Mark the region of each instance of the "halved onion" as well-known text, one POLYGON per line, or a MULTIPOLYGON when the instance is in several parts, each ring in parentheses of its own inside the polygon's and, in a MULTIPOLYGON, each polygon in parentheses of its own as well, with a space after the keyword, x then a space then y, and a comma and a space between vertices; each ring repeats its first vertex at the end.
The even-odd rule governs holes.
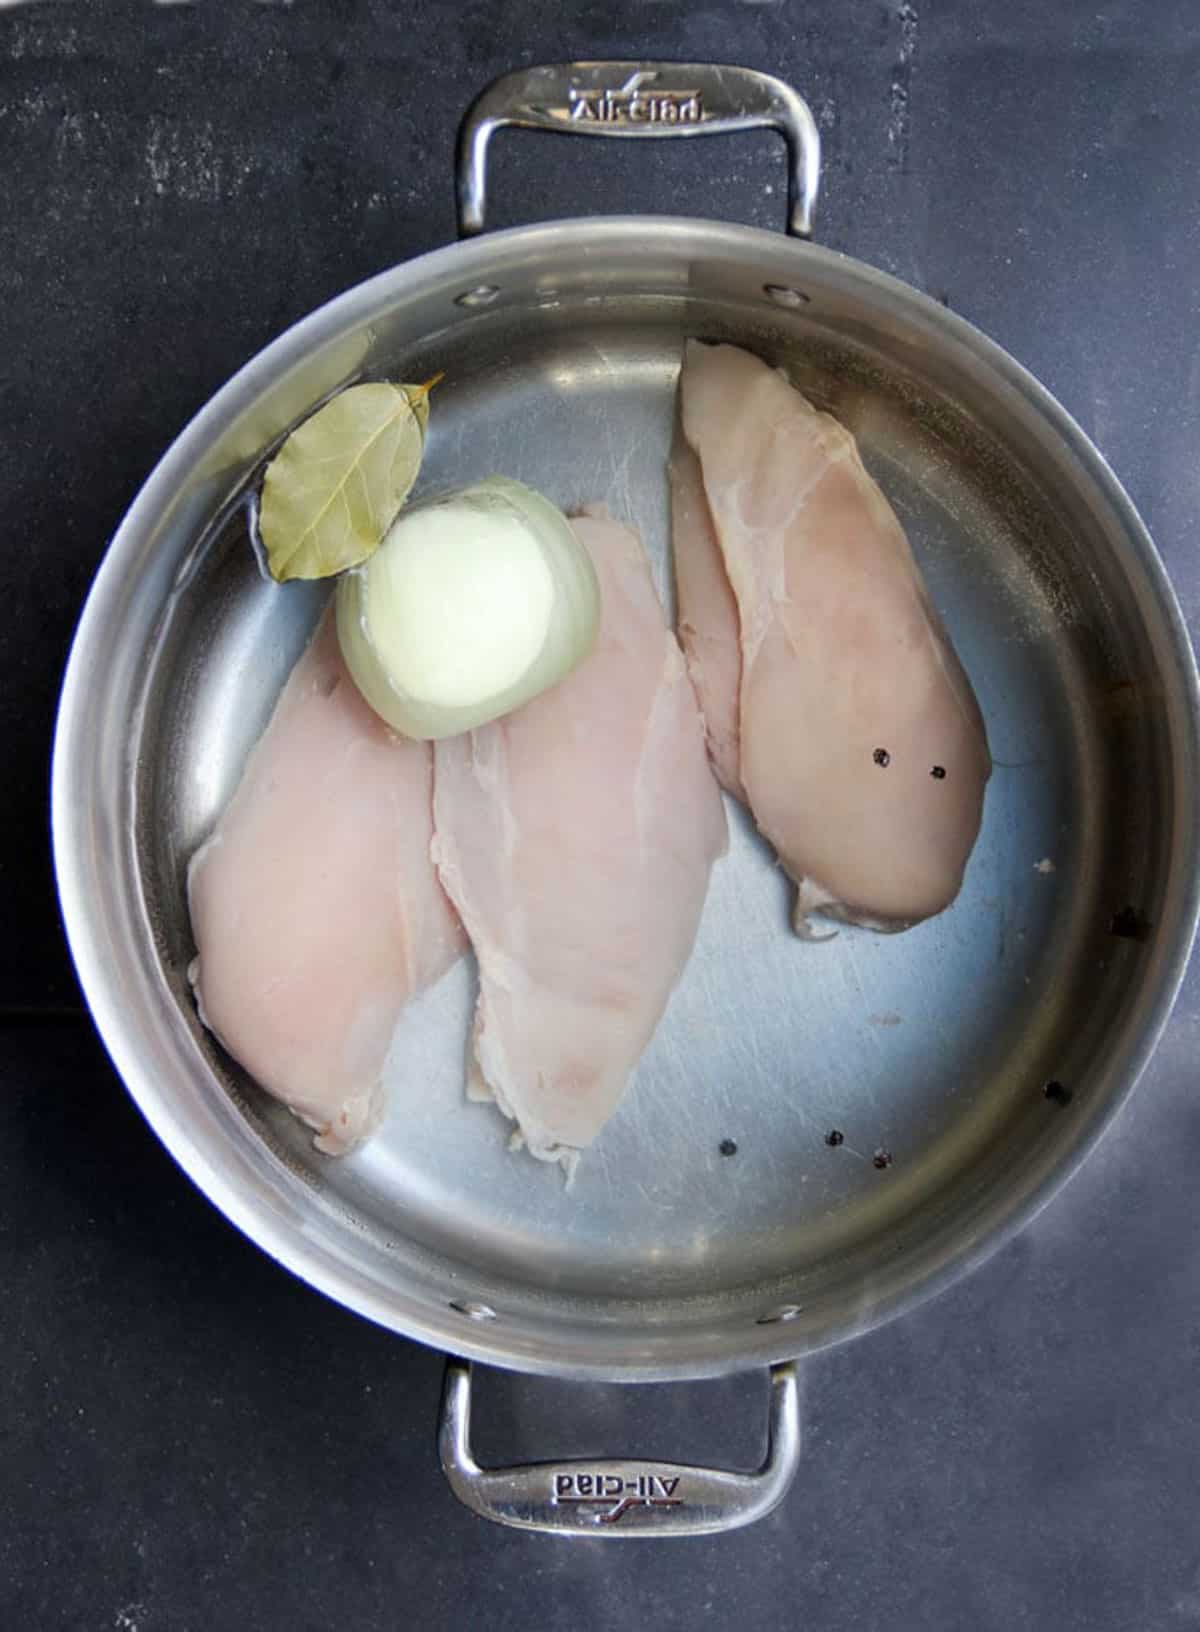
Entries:
POLYGON ((563 679, 592 650, 600 620, 599 586, 590 558, 563 514, 542 495, 512 479, 495 475, 471 487, 405 509, 371 559, 341 577, 337 594, 337 634, 349 671, 369 704, 393 729, 408 737, 431 740, 458 734, 506 714, 563 679))

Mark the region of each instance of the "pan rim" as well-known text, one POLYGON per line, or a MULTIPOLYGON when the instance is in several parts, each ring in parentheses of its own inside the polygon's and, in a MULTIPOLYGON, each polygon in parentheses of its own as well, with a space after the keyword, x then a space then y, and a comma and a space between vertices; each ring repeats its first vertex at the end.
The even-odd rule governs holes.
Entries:
POLYGON ((87 676, 109 636, 109 614, 122 573, 122 558, 162 512, 198 463, 216 428, 294 363, 356 326, 383 302, 403 297, 405 287, 452 272, 466 284, 505 258, 554 249, 567 231, 574 245, 635 253, 649 242, 659 259, 675 245, 694 251, 698 235, 708 250, 742 258, 748 253, 795 256, 797 267, 819 265, 842 272, 918 311, 945 336, 967 347, 996 381, 1014 388, 1072 453, 1119 521, 1125 541, 1154 590, 1172 665, 1181 762, 1194 772, 1197 763, 1200 687, 1187 629, 1165 569, 1137 511, 1103 456, 1061 404, 1023 366, 969 322, 896 278, 835 250, 788 240, 773 232, 683 217, 608 216, 519 227, 430 251, 348 289, 296 323, 247 362, 195 415, 148 475, 113 537, 88 594, 73 642, 61 692, 52 763, 51 814, 56 877, 64 924, 81 985, 98 1031, 131 1096, 168 1152, 213 1204, 249 1239, 308 1284, 375 1323, 429 1345, 521 1371, 604 1380, 674 1380, 713 1376, 835 1345, 918 1306, 979 1266, 1036 1216, 1079 1169, 1126 1102, 1160 1038, 1185 972, 1200 910, 1200 835, 1176 825, 1178 902, 1169 931, 1163 934, 1137 1041, 1130 1048, 1124 1077, 1070 1147, 1029 1187, 1017 1190, 982 1234, 880 1298, 869 1314, 835 1324, 803 1345, 793 1327, 760 1328, 753 1343, 718 1354, 695 1352, 665 1359, 626 1339, 624 1354, 570 1360, 516 1342, 501 1322, 466 1329, 448 1307, 443 1321, 427 1318, 422 1308, 351 1284, 333 1254, 273 1218, 239 1189, 181 1118, 123 1023, 122 994, 91 911, 85 857, 92 811, 75 797, 87 676))

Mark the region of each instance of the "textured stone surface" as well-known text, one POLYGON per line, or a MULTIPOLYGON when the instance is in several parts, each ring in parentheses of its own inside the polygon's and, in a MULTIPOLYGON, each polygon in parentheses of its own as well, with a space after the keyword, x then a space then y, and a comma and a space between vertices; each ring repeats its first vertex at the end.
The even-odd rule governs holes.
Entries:
MULTIPOLYGON (((0 3, 0 738, 5 744, 0 949, 0 1375, 0 1625, 94 1629, 488 1627, 725 1626, 1139 1632, 1200 1626, 1200 1207, 1200 983, 1194 975, 1141 1092, 1086 1170, 1028 1232, 977 1275, 910 1318, 805 1365, 805 1464, 786 1506, 759 1527, 722 1541, 615 1548, 510 1535, 472 1520, 443 1487, 432 1449, 438 1358, 354 1320, 278 1271, 196 1195, 140 1122, 84 1022, 53 1016, 79 1002, 54 919, 45 827, 48 742, 59 669, 91 573, 138 482, 173 435, 231 371, 288 323, 351 282, 452 236, 450 153, 459 111, 487 78, 521 62, 575 55, 655 55, 742 61, 781 73, 811 97, 827 141, 820 237, 947 299, 1030 366, 1082 421, 1128 484, 1167 560, 1194 628, 1200 615, 1200 289, 1199 20, 1192 0, 1135 5, 747 3, 344 0, 0 3)), ((583 211, 670 208, 775 226, 782 217, 782 165, 768 137, 632 149, 503 136, 492 177, 495 223, 583 211)), ((480 1382, 481 1455, 637 1451, 740 1461, 756 1455, 763 1395, 758 1379, 650 1391, 584 1388, 491 1375, 480 1382)))

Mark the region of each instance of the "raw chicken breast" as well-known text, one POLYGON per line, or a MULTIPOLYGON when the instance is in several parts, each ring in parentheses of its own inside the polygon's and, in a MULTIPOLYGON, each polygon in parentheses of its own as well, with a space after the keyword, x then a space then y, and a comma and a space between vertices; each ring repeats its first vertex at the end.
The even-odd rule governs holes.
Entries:
POLYGON ((673 552, 679 610, 678 633, 703 716, 710 758, 720 783, 738 799, 746 800, 740 773, 740 720, 741 654, 737 603, 725 567, 704 487, 699 460, 677 426, 669 467, 673 533, 683 543, 673 552))
POLYGON ((332 616, 327 614, 294 670, 212 838, 193 856, 188 875, 189 903, 198 956, 191 971, 202 1019, 258 1082, 317 1130, 317 1148, 340 1154, 370 1132, 381 1110, 380 1074, 399 1010, 409 998, 444 972, 464 948, 463 934, 432 867, 432 756, 428 745, 395 738, 362 699, 342 663, 332 616))
POLYGON ((536 1157, 561 1159, 568 1170, 616 1109, 635 1064, 650 1038, 693 945, 713 863, 725 850, 727 835, 721 796, 706 758, 702 725, 681 652, 665 621, 638 537, 599 510, 572 523, 593 559, 601 585, 602 619, 596 649, 568 679, 504 719, 435 746, 435 856, 442 881, 461 916, 478 955, 480 981, 473 1042, 475 1091, 490 1091, 536 1157))
POLYGON ((739 348, 688 342, 680 379, 682 430, 700 472, 677 450, 672 467, 674 541, 681 632, 709 726, 710 752, 726 786, 741 785, 756 822, 799 887, 794 924, 804 934, 812 913, 901 930, 944 909, 956 896, 980 825, 983 792, 991 767, 983 721, 971 687, 927 594, 903 530, 844 427, 811 406, 783 375, 739 348))

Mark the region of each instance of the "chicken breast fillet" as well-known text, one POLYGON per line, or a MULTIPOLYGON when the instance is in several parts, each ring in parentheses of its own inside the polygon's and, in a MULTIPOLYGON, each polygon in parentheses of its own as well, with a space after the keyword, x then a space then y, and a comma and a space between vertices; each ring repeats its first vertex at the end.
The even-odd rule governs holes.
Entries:
POLYGON ((191 971, 201 1017, 228 1050, 260 1084, 316 1130, 318 1148, 341 1154, 371 1131, 381 1110, 380 1075, 398 1013, 412 995, 439 977, 466 947, 462 931, 432 866, 432 757, 429 745, 396 738, 362 699, 342 662, 332 616, 327 614, 288 680, 270 723, 248 758, 242 779, 213 836, 193 857, 187 878, 191 919, 198 955, 191 971))
POLYGON ((678 543, 673 555, 679 611, 678 633, 703 717, 710 758, 719 781, 734 796, 745 803, 740 770, 740 700, 742 667, 738 607, 726 570, 705 490, 699 459, 677 425, 669 467, 673 533, 678 543))
POLYGON ((795 928, 806 934, 811 913, 900 930, 942 910, 956 897, 980 824, 984 790, 991 768, 984 725, 973 691, 929 598, 902 527, 862 463, 853 436, 829 415, 819 412, 775 369, 737 347, 688 342, 680 382, 682 438, 672 459, 673 530, 680 633, 706 718, 713 761, 725 786, 740 793, 798 887, 795 928))
POLYGON ((473 1040, 475 1091, 490 1092, 535 1156, 571 1164, 613 1114, 693 946, 713 863, 726 850, 727 832, 721 796, 706 758, 701 720, 679 647, 666 623, 638 537, 600 511, 573 522, 595 565, 603 595, 601 628, 595 650, 569 678, 504 719, 435 746, 435 856, 442 882, 462 917, 478 957, 480 981, 473 1040))

